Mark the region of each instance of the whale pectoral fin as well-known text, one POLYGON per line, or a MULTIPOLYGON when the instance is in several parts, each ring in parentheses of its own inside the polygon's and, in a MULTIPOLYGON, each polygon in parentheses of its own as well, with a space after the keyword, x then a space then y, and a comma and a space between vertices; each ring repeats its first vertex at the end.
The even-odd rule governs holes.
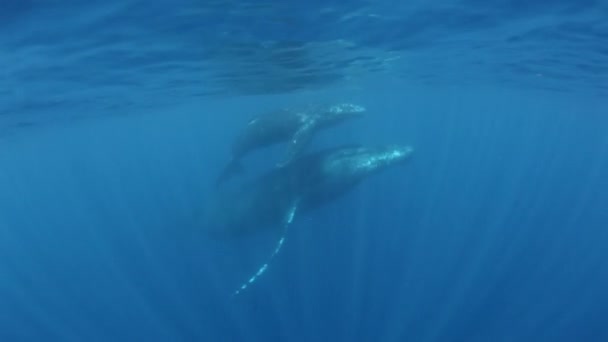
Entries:
POLYGON ((311 120, 304 125, 293 135, 292 139, 289 144, 287 151, 287 155, 284 161, 278 165, 280 167, 285 166, 294 159, 298 157, 310 142, 316 125, 316 120, 311 120))
POLYGON ((239 294, 245 290, 259 278, 267 269, 270 263, 279 252, 283 245, 285 240, 288 228, 292 223, 296 213, 299 201, 296 200, 289 208, 284 218, 283 223, 283 232, 280 238, 277 243, 273 252, 270 256, 268 260, 258 269, 256 273, 252 276, 244 283, 233 293, 233 297, 239 294))

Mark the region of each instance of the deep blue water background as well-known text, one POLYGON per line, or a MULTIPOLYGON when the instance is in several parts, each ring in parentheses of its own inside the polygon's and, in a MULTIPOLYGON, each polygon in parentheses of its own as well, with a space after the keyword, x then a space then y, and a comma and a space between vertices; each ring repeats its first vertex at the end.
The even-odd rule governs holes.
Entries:
MULTIPOLYGON (((0 13, 2 70, 0 85, 0 341, 194 341, 606 341, 608 309, 608 153, 606 3, 596 1, 493 2, 461 1, 432 6, 421 2, 313 2, 302 4, 219 1, 200 4, 193 2, 109 2, 102 6, 66 0, 59 2, 3 2, 0 13), (264 276, 241 296, 230 300, 230 293, 265 260, 277 239, 269 233, 222 243, 205 237, 197 221, 212 190, 213 181, 228 157, 229 145, 241 126, 252 116, 285 105, 347 100, 367 106, 367 118, 319 134, 311 150, 343 143, 414 145, 416 153, 409 163, 370 178, 345 197, 312 214, 298 217, 283 249, 264 276)), ((249 157, 252 174, 263 171, 283 154, 281 146, 249 157)))

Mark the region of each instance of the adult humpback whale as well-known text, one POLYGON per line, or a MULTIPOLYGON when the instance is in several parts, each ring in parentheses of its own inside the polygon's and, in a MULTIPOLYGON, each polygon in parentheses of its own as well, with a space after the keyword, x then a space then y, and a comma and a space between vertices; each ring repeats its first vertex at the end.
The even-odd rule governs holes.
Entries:
POLYGON ((234 190, 221 192, 209 208, 206 225, 208 232, 216 236, 231 237, 266 228, 283 228, 284 232, 268 262, 261 266, 257 272, 234 293, 237 294, 244 290, 265 271, 271 259, 277 254, 284 242, 286 230, 296 216, 316 208, 347 192, 365 178, 390 166, 405 162, 414 150, 408 146, 385 146, 383 147, 339 147, 301 156, 282 168, 277 168, 234 190))
POLYGON ((344 103, 327 106, 312 106, 301 109, 283 109, 267 113, 251 120, 246 127, 238 136, 232 147, 232 153, 231 160, 218 176, 217 185, 231 177, 242 168, 240 162, 243 157, 252 151, 259 148, 272 145, 289 140, 289 145, 286 160, 279 165, 284 166, 301 153, 317 130, 335 125, 350 119, 361 116, 365 111, 364 107, 348 103, 344 103))

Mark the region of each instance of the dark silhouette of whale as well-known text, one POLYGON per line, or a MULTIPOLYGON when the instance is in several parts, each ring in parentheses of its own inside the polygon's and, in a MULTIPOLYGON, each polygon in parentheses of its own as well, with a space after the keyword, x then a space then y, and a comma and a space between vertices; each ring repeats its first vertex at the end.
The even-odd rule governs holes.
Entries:
POLYGON ((236 173, 242 170, 241 159, 254 150, 279 143, 289 141, 289 145, 286 158, 279 166, 285 165, 302 153, 316 131, 338 124, 347 120, 361 116, 365 111, 364 107, 348 103, 344 103, 326 106, 311 106, 299 109, 283 109, 267 113, 252 119, 238 136, 232 146, 232 152, 231 160, 221 172, 217 180, 217 186, 232 177, 236 173))
MULTIPOLYGON (((208 210, 205 228, 208 233, 217 237, 232 237, 264 229, 281 228, 285 230, 270 258, 271 259, 278 253, 284 241, 286 230, 296 216, 314 209, 346 193, 364 179, 379 171, 407 160, 414 150, 410 146, 353 147, 339 147, 301 156, 282 168, 276 168, 238 188, 218 193, 208 210)), ((267 269, 268 261, 246 282, 234 294, 238 294, 267 269)))

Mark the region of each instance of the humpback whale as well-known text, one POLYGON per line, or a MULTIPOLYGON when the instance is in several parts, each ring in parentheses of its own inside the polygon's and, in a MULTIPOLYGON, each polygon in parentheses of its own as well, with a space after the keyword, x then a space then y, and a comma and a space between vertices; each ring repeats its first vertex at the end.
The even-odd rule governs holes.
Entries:
POLYGON ((389 146, 375 147, 349 146, 328 149, 300 156, 284 167, 274 169, 230 191, 219 192, 209 208, 205 226, 208 234, 218 237, 232 237, 257 231, 261 229, 283 229, 282 235, 268 261, 259 268, 257 272, 233 294, 239 294, 258 278, 267 268, 269 263, 279 251, 284 242, 287 230, 296 216, 306 213, 346 193, 367 177, 386 168, 407 161, 414 149, 408 146, 389 146))
POLYGON ((232 177, 236 173, 242 169, 241 159, 254 150, 289 140, 287 155, 285 160, 278 165, 282 167, 301 154, 317 130, 335 125, 353 118, 359 117, 366 111, 363 106, 347 103, 324 106, 311 106, 300 109, 283 109, 263 114, 251 120, 244 129, 237 137, 231 148, 231 158, 229 162, 221 172, 217 180, 218 185, 232 177))

